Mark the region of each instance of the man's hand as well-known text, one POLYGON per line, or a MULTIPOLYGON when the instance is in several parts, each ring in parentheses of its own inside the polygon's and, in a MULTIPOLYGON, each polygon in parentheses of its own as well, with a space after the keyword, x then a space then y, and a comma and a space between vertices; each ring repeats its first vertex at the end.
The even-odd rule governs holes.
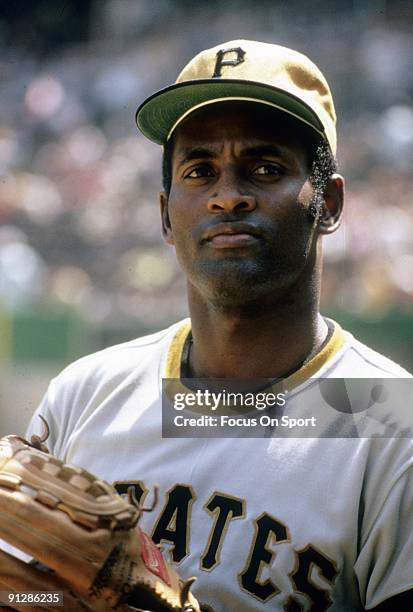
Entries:
MULTIPOLYGON (((50 568, 51 574, 18 560, 4 552, 0 553, 0 591, 63 591, 64 609, 101 611, 110 609, 125 610, 131 607, 156 612, 178 611, 199 612, 199 605, 188 590, 194 579, 183 582, 172 567, 165 562, 159 549, 137 525, 141 510, 131 495, 129 502, 118 495, 113 487, 81 468, 64 463, 44 451, 44 438, 37 438, 30 443, 17 436, 8 436, 0 440, 0 537, 50 568)), ((50 605, 49 610, 62 610, 62 607, 50 605)))

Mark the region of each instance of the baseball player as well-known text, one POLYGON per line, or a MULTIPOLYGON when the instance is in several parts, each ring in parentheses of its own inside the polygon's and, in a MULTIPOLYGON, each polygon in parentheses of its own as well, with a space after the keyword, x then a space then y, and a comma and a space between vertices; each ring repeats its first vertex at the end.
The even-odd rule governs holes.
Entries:
POLYGON ((181 574, 199 576, 193 592, 199 601, 214 612, 275 610, 284 611, 405 611, 413 609, 413 458, 410 437, 243 437, 163 438, 161 427, 162 379, 192 378, 277 378, 300 400, 311 383, 326 378, 406 378, 410 375, 395 363, 368 348, 318 312, 323 238, 338 229, 342 214, 344 181, 336 171, 336 118, 330 89, 320 70, 304 55, 281 46, 237 39, 201 52, 183 69, 176 83, 150 96, 137 110, 137 126, 148 138, 164 147, 163 190, 160 196, 162 230, 166 243, 174 246, 187 283, 190 318, 160 332, 98 352, 69 366, 52 382, 28 432, 38 432, 38 413, 46 419, 50 428, 49 449, 56 457, 83 467, 112 483, 123 494, 131 484, 139 501, 149 504, 155 484, 159 486, 159 504, 142 518, 143 526, 181 574))

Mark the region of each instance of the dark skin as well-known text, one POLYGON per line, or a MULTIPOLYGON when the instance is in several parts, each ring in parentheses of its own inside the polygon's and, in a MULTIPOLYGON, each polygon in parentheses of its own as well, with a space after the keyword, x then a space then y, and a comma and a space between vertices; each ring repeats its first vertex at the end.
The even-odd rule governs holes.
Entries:
MULTIPOLYGON (((332 176, 325 193, 326 212, 316 220, 308 213, 314 191, 309 181, 310 165, 298 132, 270 120, 275 116, 270 110, 233 104, 219 109, 217 105, 194 114, 176 130, 173 163, 172 188, 168 198, 161 194, 163 232, 167 242, 175 247, 187 280, 194 341, 189 363, 194 376, 243 377, 277 377, 297 367, 325 340, 326 327, 318 312, 321 269, 321 253, 320 236, 334 232, 340 223, 343 198, 343 179, 338 175, 332 176)), ((373 610, 377 612, 410 611, 413 607, 413 597, 411 591, 392 597, 373 610)), ((35 585, 44 583, 45 589, 63 590, 57 577, 38 573, 35 585)), ((21 583, 20 590, 32 590, 32 583, 28 576, 27 586, 21 583)))
POLYGON ((186 276, 194 342, 190 357, 191 372, 196 377, 244 377, 247 368, 249 377, 278 377, 299 367, 324 341, 328 328, 318 313, 321 269, 321 235, 335 231, 340 223, 343 199, 343 178, 337 174, 332 177, 325 192, 326 210, 321 220, 308 214, 314 191, 309 179, 310 167, 306 148, 300 141, 299 132, 275 122, 273 109, 243 103, 212 105, 194 113, 176 129, 172 162, 172 183, 169 198, 161 194, 163 231, 166 242, 175 246, 179 261, 186 276))
MULTIPOLYGON (((338 173, 332 176, 324 192, 325 210, 318 219, 308 214, 314 191, 309 179, 310 169, 306 146, 300 140, 300 130, 283 129, 272 110, 243 103, 211 105, 193 113, 175 131, 172 164, 172 181, 170 194, 160 193, 163 235, 167 243, 175 246, 180 265, 186 275, 193 337, 193 345, 190 355, 190 374, 199 377, 252 377, 280 377, 300 367, 322 345, 327 333, 326 325, 318 312, 322 263, 321 236, 335 232, 339 225, 343 208, 344 180, 338 173)), ((407 611, 413 608, 413 591, 408 591, 387 600, 375 608, 376 612, 407 611)))

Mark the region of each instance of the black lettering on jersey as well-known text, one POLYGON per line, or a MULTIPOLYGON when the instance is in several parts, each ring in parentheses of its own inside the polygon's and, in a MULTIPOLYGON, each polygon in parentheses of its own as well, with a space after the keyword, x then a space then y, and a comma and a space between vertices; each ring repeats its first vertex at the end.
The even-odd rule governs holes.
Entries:
POLYGON ((266 601, 281 591, 278 588, 269 578, 262 580, 260 576, 264 566, 270 566, 276 553, 268 547, 272 544, 277 544, 290 540, 288 528, 277 520, 266 513, 262 513, 255 521, 255 536, 252 544, 252 548, 245 568, 239 576, 241 588, 261 601, 266 601))
POLYGON ((201 569, 211 571, 214 567, 220 563, 220 557, 222 545, 231 520, 241 518, 245 515, 245 501, 239 498, 229 496, 221 493, 214 492, 204 507, 211 515, 214 515, 214 523, 211 530, 207 544, 200 561, 200 565, 201 569))
POLYGON ((148 490, 142 481, 116 481, 112 484, 118 493, 118 494, 126 496, 130 487, 133 487, 134 494, 139 504, 143 505, 145 499, 148 493, 148 490))
POLYGON ((172 545, 171 550, 171 555, 173 562, 178 563, 184 559, 189 553, 189 524, 192 504, 196 497, 191 486, 177 484, 167 491, 167 500, 161 513, 153 528, 152 538, 156 544, 163 543, 168 543, 172 545))
MULTIPOLYGON (((328 589, 323 589, 312 580, 312 574, 316 567, 319 574, 332 586, 338 574, 338 569, 334 562, 310 544, 303 549, 295 552, 296 558, 295 567, 293 571, 290 575, 292 581, 297 591, 309 597, 311 601, 310 612, 323 612, 331 606, 332 602, 328 589)), ((297 608, 287 608, 287 612, 291 612, 297 608)))
POLYGON ((240 47, 236 47, 232 48, 223 49, 219 50, 216 55, 216 60, 214 72, 211 78, 216 78, 221 76, 223 66, 236 66, 245 61, 244 59, 245 51, 240 47), (225 55, 234 53, 237 55, 231 59, 224 59, 225 55))

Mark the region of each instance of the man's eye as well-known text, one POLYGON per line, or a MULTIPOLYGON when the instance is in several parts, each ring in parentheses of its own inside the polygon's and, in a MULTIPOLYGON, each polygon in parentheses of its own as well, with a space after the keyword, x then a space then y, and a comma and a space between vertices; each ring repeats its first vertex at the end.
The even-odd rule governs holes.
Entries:
POLYGON ((201 165, 202 166, 197 166, 194 168, 185 173, 184 178, 195 179, 209 177, 213 176, 213 172, 211 168, 209 166, 201 165))
POLYGON ((252 173, 253 175, 264 176, 278 176, 282 174, 282 170, 281 169, 278 165, 274 164, 266 163, 255 168, 252 173))

